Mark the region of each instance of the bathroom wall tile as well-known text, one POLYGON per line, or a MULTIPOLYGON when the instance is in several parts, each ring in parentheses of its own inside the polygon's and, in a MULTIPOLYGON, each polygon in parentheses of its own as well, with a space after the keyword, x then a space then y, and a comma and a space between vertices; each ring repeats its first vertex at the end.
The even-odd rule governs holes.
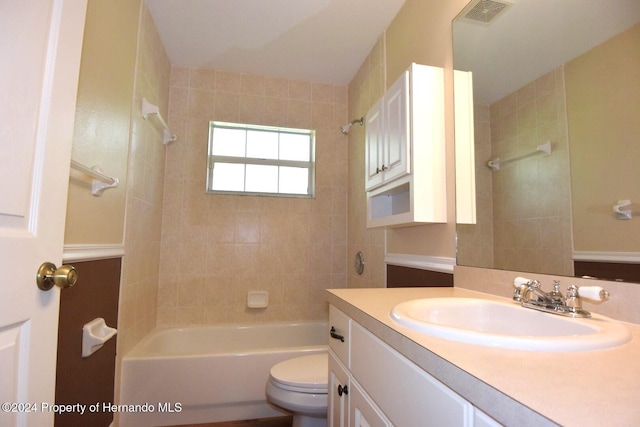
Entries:
POLYGON ((557 80, 560 70, 554 70, 546 74, 537 79, 534 83, 535 87, 535 95, 536 99, 549 94, 556 94, 558 89, 557 86, 557 80))
POLYGON ((237 243, 260 243, 260 220, 256 221, 256 217, 255 213, 249 212, 238 212, 235 217, 234 240, 237 243))
MULTIPOLYGON (((551 156, 536 156, 515 162, 491 174, 493 209, 486 216, 493 215, 493 238, 495 267, 508 267, 504 260, 515 256, 518 269, 540 271, 560 271, 567 275, 572 275, 570 235, 570 202, 569 192, 561 190, 568 186, 569 179, 568 175, 569 167, 566 122, 564 116, 562 68, 549 73, 490 106, 492 150, 488 157, 507 157, 518 156, 535 150, 537 146, 547 141, 553 141, 553 152, 551 156), (551 260, 551 252, 559 259, 551 260)), ((488 258, 482 266, 493 267, 488 258)))
POLYGON ((199 117, 210 119, 213 117, 214 105, 214 91, 210 90, 198 89, 190 88, 188 92, 188 101, 187 114, 191 117, 199 117))
POLYGON ((234 123, 239 121, 240 107, 240 96, 238 93, 222 91, 217 91, 215 99, 213 120, 234 123))
POLYGON ((208 209, 208 215, 207 224, 209 224, 207 232, 207 238, 209 242, 222 243, 231 243, 235 241, 236 219, 236 215, 231 212, 214 210, 208 209))
POLYGON ((265 93, 265 77, 263 76, 252 75, 246 74, 241 74, 241 93, 245 94, 254 95, 261 97, 264 97, 265 93))
MULTIPOLYGON (((117 352, 118 362, 143 337, 157 325, 159 295, 163 294, 169 304, 175 301, 166 288, 161 292, 160 282, 162 245, 161 238, 163 227, 168 231, 167 238, 171 241, 173 230, 164 225, 163 214, 166 175, 171 176, 169 187, 176 188, 180 175, 177 163, 169 163, 169 167, 165 168, 166 153, 170 148, 162 144, 160 127, 145 120, 134 111, 130 139, 129 180, 124 238, 126 256, 122 260, 122 272, 119 308, 117 352)), ((189 69, 177 67, 172 69, 148 11, 144 9, 140 22, 140 32, 134 101, 137 105, 144 98, 157 105, 165 119, 170 115, 169 123, 182 124, 187 114, 189 69)), ((176 132, 183 136, 184 126, 178 126, 176 132)), ((169 248, 164 256, 171 259, 172 253, 169 248)), ((169 196, 167 207, 176 201, 169 196)), ((165 219, 171 217, 172 210, 165 213, 165 219)))
POLYGON ((266 97, 271 97, 285 99, 289 98, 289 80, 283 78, 269 77, 264 77, 264 93, 266 97))
POLYGON ((219 276, 232 277, 236 272, 237 265, 235 263, 234 243, 211 243, 209 242, 206 248, 206 272, 208 276, 219 276))
POLYGON ((239 102, 239 120, 241 123, 264 124, 265 109, 264 96, 256 95, 249 93, 244 93, 240 95, 239 102))
POLYGON ((241 83, 241 75, 239 74, 220 71, 216 71, 216 91, 222 91, 229 92, 240 93, 241 83))
POLYGON ((310 217, 310 238, 314 245, 330 245, 332 242, 332 217, 329 215, 314 216, 310 217))
POLYGON ((312 120, 312 105, 309 101, 294 99, 293 98, 289 100, 287 114, 287 121, 286 126, 296 128, 312 128, 311 124, 312 120))
POLYGON ((172 66, 170 73, 170 88, 177 88, 181 87, 185 88, 189 86, 189 76, 190 72, 189 68, 176 66, 172 66))
POLYGON ((289 98, 291 99, 308 101, 312 99, 312 83, 308 82, 294 80, 289 82, 289 98))
POLYGON ((335 125, 333 118, 333 105, 328 103, 314 102, 312 104, 312 114, 311 127, 314 129, 335 129, 334 125, 335 125))
POLYGON ((278 125, 276 124, 286 123, 287 117, 287 109, 288 101, 286 98, 278 97, 266 97, 264 101, 264 122, 266 125, 273 126, 278 125))
POLYGON ((330 104, 334 103, 334 86, 329 84, 319 83, 312 83, 312 100, 315 102, 325 103, 330 104))
MULTIPOLYGON (((170 277, 178 269, 183 276, 173 289, 165 287, 157 295, 168 300, 158 303, 158 324, 169 325, 325 319, 328 315, 322 294, 329 287, 346 287, 347 183, 348 151, 346 139, 336 128, 347 122, 347 88, 309 82, 191 69, 192 82, 188 110, 179 100, 174 111, 185 115, 186 142, 167 152, 165 179, 163 234, 160 261, 175 263, 172 269, 160 266, 161 275, 170 277), (216 120, 316 129, 316 196, 311 199, 221 195, 204 193, 209 116, 203 115, 194 105, 212 100, 212 118, 216 120), (271 296, 268 309, 254 310, 246 308, 246 295, 249 290, 267 290, 271 296)), ((177 89, 184 85, 183 79, 176 75, 177 89)))
POLYGON ((211 70, 201 69, 193 69, 193 68, 189 70, 189 87, 195 89, 214 90, 215 86, 215 71, 211 70))
POLYGON ((334 99, 333 101, 336 106, 347 106, 348 104, 348 89, 347 87, 339 86, 334 86, 334 99))
POLYGON ((186 116, 187 114, 188 98, 189 92, 188 88, 182 87, 172 87, 170 91, 169 116, 186 116))

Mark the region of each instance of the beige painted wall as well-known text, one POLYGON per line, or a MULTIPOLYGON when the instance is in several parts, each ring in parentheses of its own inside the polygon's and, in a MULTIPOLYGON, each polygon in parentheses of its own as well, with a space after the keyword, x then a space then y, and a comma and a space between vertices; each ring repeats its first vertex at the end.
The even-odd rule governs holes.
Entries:
POLYGON ((91 195, 91 178, 72 169, 70 178, 65 235, 65 244, 122 244, 123 240, 130 122, 134 77, 133 71, 136 58, 136 46, 140 0, 94 0, 89 2, 83 44, 72 155, 73 159, 90 167, 99 166, 107 175, 118 177, 120 184, 117 188, 106 190, 100 198, 91 195))
POLYGON ((373 277, 358 277, 350 273, 348 286, 384 286, 384 241, 386 232, 387 252, 450 257, 455 257, 455 184, 454 151, 452 46, 451 21, 467 3, 467 0, 441 1, 407 0, 365 63, 362 69, 350 84, 349 93, 350 120, 365 115, 369 108, 412 62, 445 68, 445 126, 447 153, 447 199, 448 223, 392 229, 385 232, 362 230, 365 217, 363 204, 364 196, 363 172, 359 172, 364 166, 364 133, 359 129, 349 137, 350 190, 349 195, 349 260, 357 250, 364 250, 373 277))
POLYGON ((345 287, 346 282, 347 200, 347 142, 338 129, 347 120, 347 88, 323 84, 209 70, 172 67, 169 119, 178 136, 178 142, 168 147, 165 177, 160 287, 158 297, 158 326, 326 319, 329 311, 324 296, 325 289, 345 287), (205 193, 208 137, 208 125, 211 120, 312 129, 316 129, 316 194, 314 199, 211 194, 205 193), (269 308, 249 310, 246 306, 247 293, 253 290, 269 291, 269 308))
POLYGON ((568 118, 571 152, 571 161, 574 247, 576 251, 611 251, 640 252, 640 223, 637 218, 630 220, 617 220, 611 208, 618 200, 629 199, 635 203, 631 208, 636 216, 640 215, 640 169, 638 165, 640 152, 640 28, 640 23, 628 31, 591 50, 566 65, 566 75, 568 118))
POLYGON ((165 147, 162 143, 160 127, 155 122, 142 120, 140 109, 142 96, 160 106, 165 118, 167 114, 170 65, 146 6, 140 1, 122 0, 116 1, 96 0, 89 3, 83 48, 73 153, 73 158, 89 166, 99 165, 106 174, 116 176, 120 181, 118 188, 105 190, 101 197, 91 196, 89 178, 72 170, 70 182, 65 241, 66 245, 124 244, 126 255, 123 259, 119 309, 118 355, 124 354, 156 324, 165 147))
POLYGON ((453 97, 453 63, 451 22, 468 2, 463 0, 432 2, 434 1, 408 0, 387 30, 387 83, 391 84, 411 62, 445 68, 445 123, 447 170, 447 224, 437 224, 387 230, 387 252, 450 257, 455 257, 455 191, 453 97))

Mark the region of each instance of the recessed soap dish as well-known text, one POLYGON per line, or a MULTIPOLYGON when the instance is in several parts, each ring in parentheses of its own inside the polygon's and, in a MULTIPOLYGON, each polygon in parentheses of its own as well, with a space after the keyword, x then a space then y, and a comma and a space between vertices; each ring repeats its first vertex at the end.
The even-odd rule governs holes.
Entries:
POLYGON ((268 292, 264 291, 249 291, 247 298, 247 308, 266 308, 268 305, 268 292))

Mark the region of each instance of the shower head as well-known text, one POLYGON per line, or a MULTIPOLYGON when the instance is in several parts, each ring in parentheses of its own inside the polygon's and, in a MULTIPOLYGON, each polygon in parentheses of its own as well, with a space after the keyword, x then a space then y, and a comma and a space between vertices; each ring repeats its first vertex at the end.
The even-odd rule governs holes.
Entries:
POLYGON ((358 124, 362 126, 364 123, 364 119, 362 116, 361 118, 353 120, 348 124, 340 127, 341 132, 346 135, 348 134, 350 129, 354 124, 358 124))
POLYGON ((346 135, 347 135, 352 125, 351 123, 348 124, 340 127, 341 132, 346 135))

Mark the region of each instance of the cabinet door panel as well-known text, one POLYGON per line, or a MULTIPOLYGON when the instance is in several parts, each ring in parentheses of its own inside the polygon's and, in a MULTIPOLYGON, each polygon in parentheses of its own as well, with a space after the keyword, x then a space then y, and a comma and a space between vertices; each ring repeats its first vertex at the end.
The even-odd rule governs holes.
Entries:
POLYGON ((345 387, 350 388, 349 379, 349 375, 346 369, 338 360, 334 353, 330 350, 329 355, 329 371, 328 394, 328 427, 348 427, 348 418, 349 398, 348 394, 338 392, 338 387, 345 387))
POLYGON ((383 104, 381 99, 375 104, 371 108, 366 117, 366 127, 365 156, 366 160, 365 171, 365 189, 368 190, 380 185, 383 181, 383 174, 381 170, 381 166, 383 162, 384 136, 383 104))
POLYGON ((385 106, 386 144, 385 142, 381 169, 384 169, 384 181, 387 182, 398 177, 403 176, 410 173, 410 162, 408 162, 410 146, 410 117, 409 113, 410 109, 409 103, 410 99, 409 90, 409 84, 410 76, 407 70, 402 75, 393 85, 385 95, 385 106))
POLYGON ((351 332, 351 372, 354 379, 360 383, 379 407, 384 408, 385 413, 392 422, 403 427, 414 427, 471 426, 473 422, 473 408, 471 404, 423 370, 356 323, 352 323, 351 332))
POLYGON ((355 381, 352 381, 349 389, 350 399, 350 427, 391 427, 392 425, 388 419, 384 415, 375 405, 355 381))

